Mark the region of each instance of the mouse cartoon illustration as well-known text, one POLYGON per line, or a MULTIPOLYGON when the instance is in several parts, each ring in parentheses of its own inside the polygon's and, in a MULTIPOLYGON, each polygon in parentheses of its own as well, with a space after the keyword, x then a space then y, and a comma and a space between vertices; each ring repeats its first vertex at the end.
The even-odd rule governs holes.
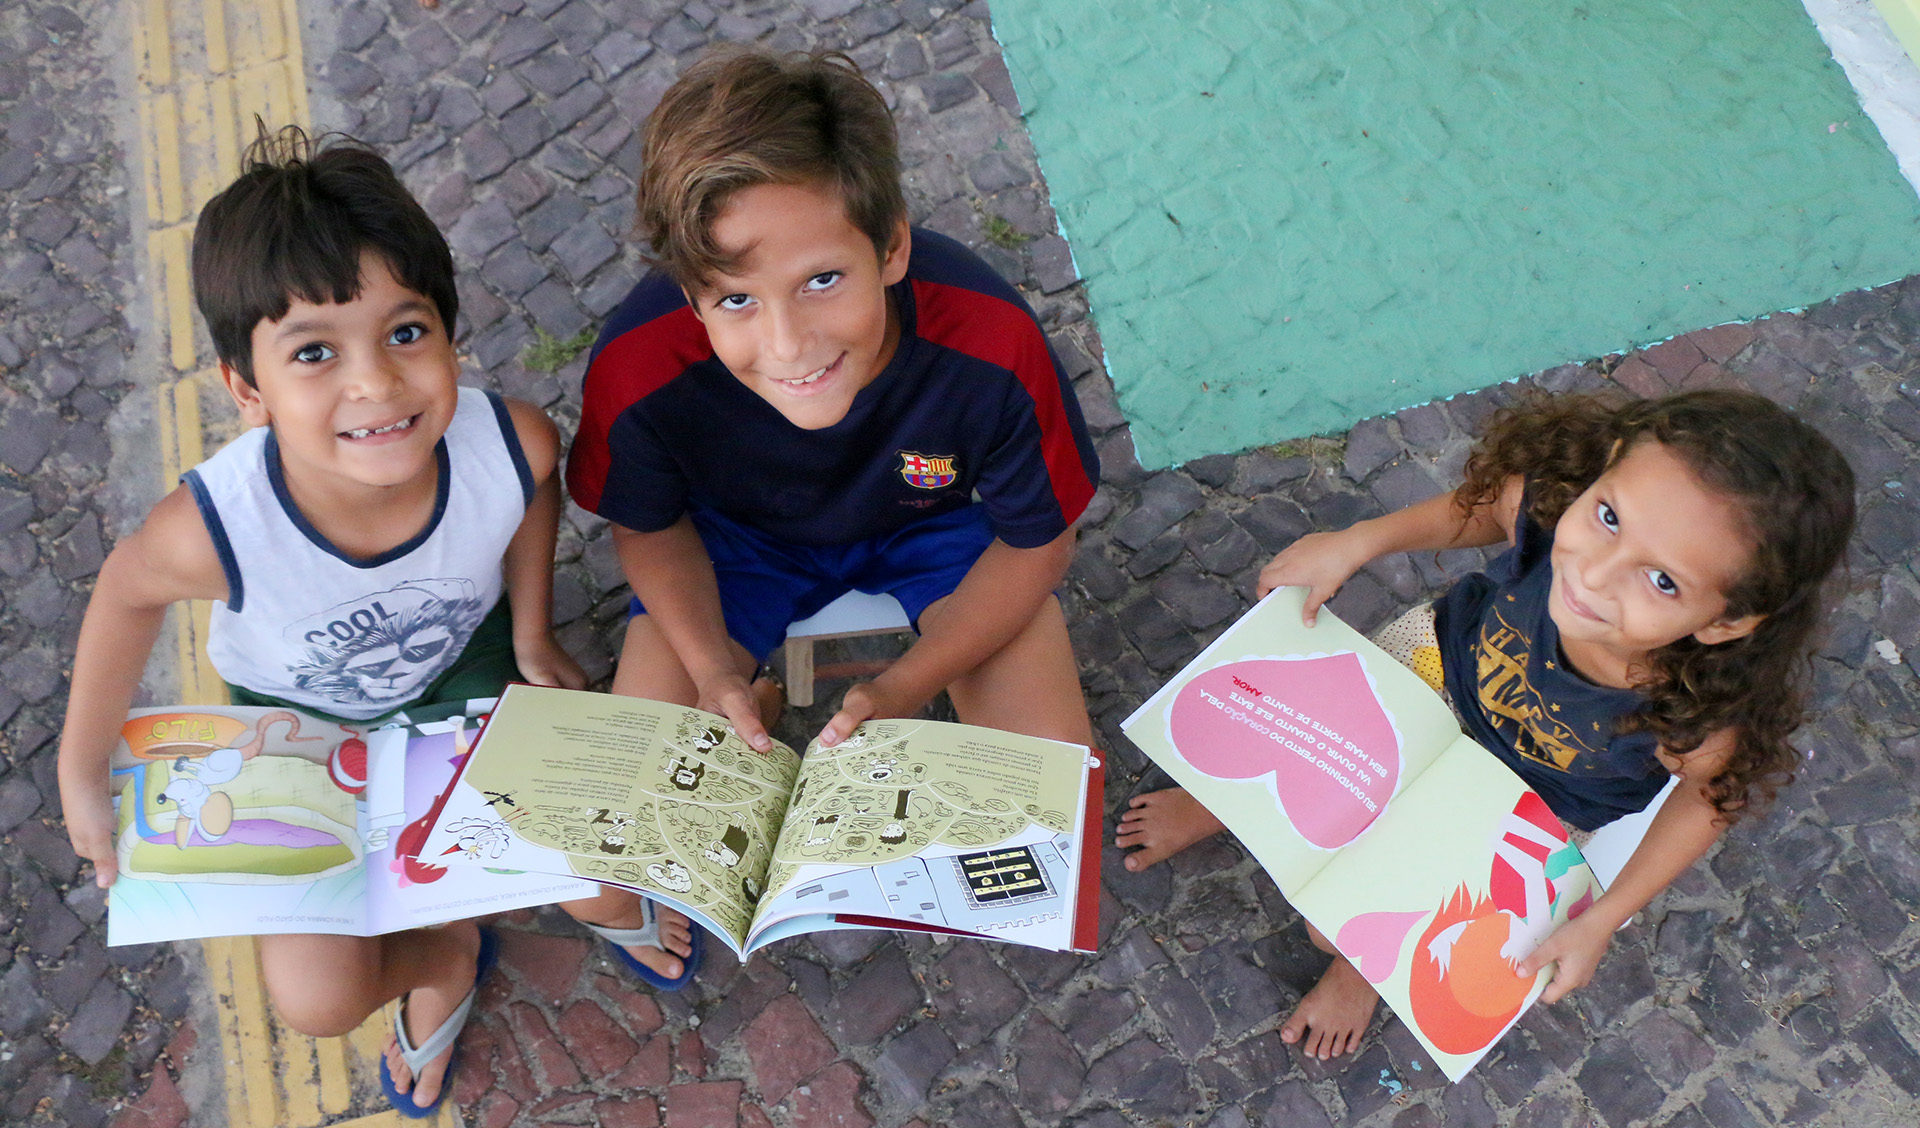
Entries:
POLYGON ((288 726, 287 741, 307 742, 323 738, 300 736, 300 717, 289 711, 275 711, 263 715, 241 743, 211 751, 199 758, 181 756, 174 759, 171 779, 155 798, 158 803, 172 802, 180 813, 175 825, 176 846, 185 849, 196 830, 207 843, 219 842, 231 828, 235 816, 231 796, 214 788, 236 779, 246 762, 259 755, 272 725, 284 723, 288 726))

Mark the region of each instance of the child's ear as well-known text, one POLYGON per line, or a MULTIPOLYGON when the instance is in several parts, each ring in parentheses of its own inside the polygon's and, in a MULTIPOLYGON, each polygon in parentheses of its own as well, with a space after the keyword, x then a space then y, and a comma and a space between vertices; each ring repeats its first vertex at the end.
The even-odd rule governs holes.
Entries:
POLYGON ((1739 618, 1718 620, 1694 633, 1693 637, 1704 645, 1715 645, 1740 639, 1752 633, 1767 616, 1758 614, 1750 614, 1739 618))
POLYGON ((881 263, 881 276, 883 284, 889 286, 899 283, 906 277, 911 248, 911 237, 908 221, 904 216, 897 220, 886 252, 881 263))
POLYGON ((270 417, 257 389, 250 383, 229 363, 222 361, 219 367, 224 384, 237 407, 244 423, 250 428, 266 425, 270 422, 270 417))

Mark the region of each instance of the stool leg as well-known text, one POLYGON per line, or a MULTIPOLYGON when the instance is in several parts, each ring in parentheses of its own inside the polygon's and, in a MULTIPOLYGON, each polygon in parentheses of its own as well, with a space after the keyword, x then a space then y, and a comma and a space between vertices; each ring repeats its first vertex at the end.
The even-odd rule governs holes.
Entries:
POLYGON ((813 643, 810 638, 788 638, 784 645, 788 701, 791 705, 802 708, 812 706, 814 699, 814 664, 813 643))

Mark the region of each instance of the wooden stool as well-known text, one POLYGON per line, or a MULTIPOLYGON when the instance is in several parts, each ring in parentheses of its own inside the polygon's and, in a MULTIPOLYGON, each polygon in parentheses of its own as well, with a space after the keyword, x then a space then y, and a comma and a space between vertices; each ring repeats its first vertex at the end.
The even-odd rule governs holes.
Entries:
MULTIPOLYGON (((892 596, 850 591, 813 615, 789 626, 784 646, 788 699, 793 706, 806 707, 813 704, 815 671, 812 644, 819 640, 905 632, 911 628, 903 608, 892 596)), ((876 672, 863 663, 824 668, 821 672, 839 674, 876 672)))

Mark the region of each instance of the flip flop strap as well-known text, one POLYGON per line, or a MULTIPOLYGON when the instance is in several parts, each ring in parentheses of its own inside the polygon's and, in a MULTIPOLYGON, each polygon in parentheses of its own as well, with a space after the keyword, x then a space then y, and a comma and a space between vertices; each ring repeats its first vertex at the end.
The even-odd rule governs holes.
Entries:
POLYGON ((405 1015, 406 1003, 404 998, 395 1013, 395 1031, 402 1058, 416 1077, 426 1065, 446 1051, 456 1040, 465 1023, 477 997, 479 988, 477 982, 448 1018, 418 1047, 412 1045, 406 1031, 405 1015))
POLYGON ((582 922, 588 929, 619 947, 650 946, 662 948, 657 916, 651 899, 642 898, 641 902, 645 925, 636 929, 618 929, 582 922))

